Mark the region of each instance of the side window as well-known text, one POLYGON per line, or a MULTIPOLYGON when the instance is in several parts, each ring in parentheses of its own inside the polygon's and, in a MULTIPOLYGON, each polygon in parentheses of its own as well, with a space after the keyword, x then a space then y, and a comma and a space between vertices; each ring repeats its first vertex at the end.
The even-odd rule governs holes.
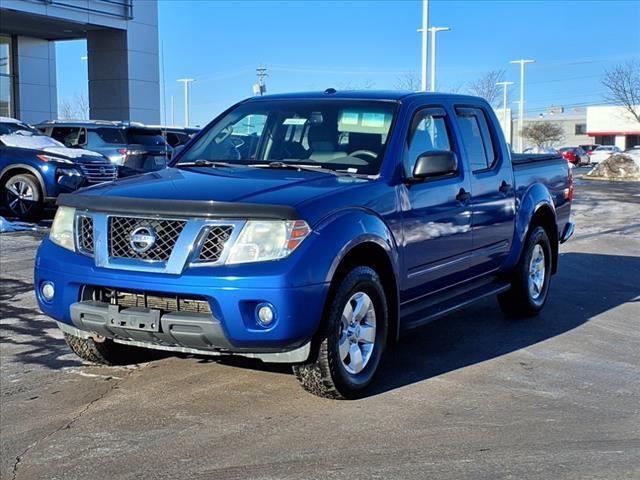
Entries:
POLYGON ((496 155, 493 144, 485 113, 481 109, 475 108, 457 108, 456 112, 462 136, 462 142, 469 160, 472 171, 477 171, 489 168, 493 165, 496 159, 496 155))
POLYGON ((79 129, 71 127, 56 127, 52 129, 51 137, 67 146, 76 146, 77 144, 79 129))
POLYGON ((78 134, 77 143, 80 147, 87 144, 87 133, 86 129, 82 128, 79 132, 78 134))
POLYGON ((446 119, 446 115, 445 111, 439 108, 429 108, 415 113, 407 141, 407 153, 405 159, 405 172, 408 176, 412 174, 415 163, 418 157, 425 152, 439 150, 452 150, 450 140, 446 119))

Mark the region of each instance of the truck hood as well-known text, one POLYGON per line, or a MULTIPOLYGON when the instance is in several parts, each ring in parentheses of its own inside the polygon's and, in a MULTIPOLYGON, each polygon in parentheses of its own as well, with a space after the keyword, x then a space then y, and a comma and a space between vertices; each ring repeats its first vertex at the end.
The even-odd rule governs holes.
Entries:
POLYGON ((100 153, 78 148, 68 148, 61 143, 47 136, 41 135, 14 134, 0 135, 0 139, 5 146, 19 148, 34 150, 38 150, 46 153, 50 153, 72 160, 85 156, 103 157, 100 153))
POLYGON ((261 168, 240 167, 236 168, 212 168, 204 167, 183 169, 171 168, 132 177, 82 190, 83 194, 149 199, 233 202, 295 206, 310 199, 334 193, 370 183, 369 179, 350 176, 335 176, 327 173, 261 168))

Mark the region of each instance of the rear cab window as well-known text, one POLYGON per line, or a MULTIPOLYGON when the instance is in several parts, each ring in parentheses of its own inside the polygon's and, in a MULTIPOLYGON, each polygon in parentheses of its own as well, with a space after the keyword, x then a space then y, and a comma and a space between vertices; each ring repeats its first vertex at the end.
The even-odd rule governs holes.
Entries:
POLYGON ((122 130, 117 128, 98 128, 89 131, 96 134, 103 143, 112 144, 122 144, 126 143, 123 134, 122 130))
POLYGON ((498 158, 497 152, 495 146, 495 140, 489 127, 487 116, 483 109, 475 107, 456 107, 456 114, 461 135, 462 145, 466 152, 471 169, 474 173, 490 169, 494 166, 498 158))

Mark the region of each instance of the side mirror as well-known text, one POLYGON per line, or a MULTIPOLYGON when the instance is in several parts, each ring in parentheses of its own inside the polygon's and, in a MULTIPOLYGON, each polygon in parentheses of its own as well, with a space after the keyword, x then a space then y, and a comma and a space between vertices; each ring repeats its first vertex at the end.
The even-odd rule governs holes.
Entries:
POLYGON ((458 168, 457 158, 454 152, 442 150, 443 151, 431 151, 425 152, 418 157, 413 170, 413 179, 423 179, 451 174, 456 172, 458 168))

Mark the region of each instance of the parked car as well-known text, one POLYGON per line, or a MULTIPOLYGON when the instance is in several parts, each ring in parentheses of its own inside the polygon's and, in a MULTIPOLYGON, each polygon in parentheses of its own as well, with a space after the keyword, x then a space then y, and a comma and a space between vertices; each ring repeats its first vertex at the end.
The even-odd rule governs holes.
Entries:
POLYGON ((640 166, 640 145, 627 149, 623 153, 626 155, 630 156, 635 162, 637 164, 640 166))
POLYGON ((194 135, 200 131, 200 128, 190 127, 168 126, 148 126, 151 128, 155 128, 160 130, 166 141, 171 147, 175 148, 186 144, 194 135))
POLYGON ((585 144, 583 145, 579 145, 579 148, 582 148, 587 154, 587 155, 591 156, 592 152, 598 147, 601 145, 597 144, 585 144))
POLYGON ((525 154, 535 154, 556 155, 560 155, 560 153, 557 149, 550 147, 528 147, 530 148, 526 148, 523 152, 525 154))
POLYGON ((616 146, 600 146, 593 150, 590 156, 590 163, 597 164, 609 158, 612 154, 623 152, 620 148, 616 146))
POLYGON ((559 151, 564 158, 571 163, 577 166, 580 166, 589 163, 589 157, 587 153, 583 149, 579 147, 564 147, 559 149, 559 151))
POLYGON ((37 127, 41 131, 71 148, 85 148, 102 154, 110 159, 112 163, 121 167, 122 176, 165 168, 172 155, 173 150, 166 142, 160 129, 145 127, 142 123, 128 122, 116 122, 96 120, 78 121, 65 121, 58 120, 40 123, 37 127))
POLYGON ((41 310, 58 322, 72 351, 88 361, 108 363, 127 361, 132 348, 139 347, 208 355, 244 355, 270 362, 289 362, 302 386, 314 394, 332 398, 351 398, 363 395, 372 382, 388 345, 396 341, 400 334, 482 298, 497 294, 502 309, 510 315, 527 316, 538 314, 547 300, 552 275, 558 269, 558 245, 571 237, 572 168, 558 155, 511 155, 492 107, 484 99, 460 95, 363 91, 339 93, 332 89, 322 93, 261 96, 239 103, 214 120, 173 160, 171 168, 61 197, 50 235, 38 249, 35 273, 36 293, 41 310), (232 138, 250 119, 256 125, 249 150, 232 138))
POLYGON ((81 187, 114 180, 116 176, 116 168, 101 154, 81 149, 70 149, 53 139, 42 134, 37 130, 12 118, 0 117, 0 187, 2 195, 2 203, 11 215, 24 219, 35 219, 41 213, 46 202, 51 202, 61 193, 68 193, 81 187))

